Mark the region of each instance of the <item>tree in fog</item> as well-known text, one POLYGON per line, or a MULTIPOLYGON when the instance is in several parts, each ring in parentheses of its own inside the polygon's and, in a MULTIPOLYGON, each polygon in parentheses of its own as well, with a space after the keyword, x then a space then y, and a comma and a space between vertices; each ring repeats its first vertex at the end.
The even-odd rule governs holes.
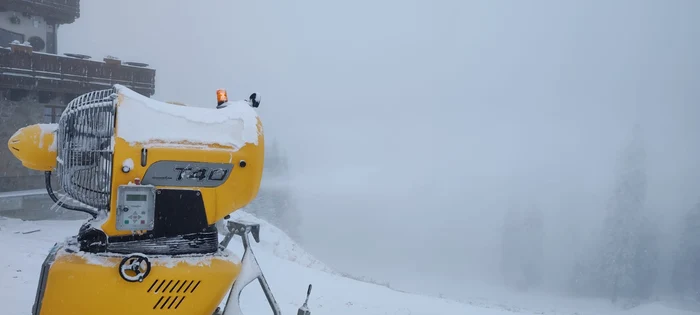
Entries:
POLYGON ((511 208, 506 214, 504 219, 503 232, 501 266, 501 271, 505 281, 508 285, 513 286, 521 290, 525 290, 539 285, 542 277, 541 267, 543 258, 543 225, 542 214, 539 208, 535 207, 531 207, 527 209, 517 208, 511 208))
POLYGON ((299 227, 301 220, 294 201, 293 196, 288 188, 284 187, 277 187, 261 186, 257 197, 244 209, 247 211, 271 223, 283 231, 293 239, 298 241, 299 233, 299 227))
POLYGON ((298 240, 299 235, 300 215, 296 208, 290 188, 287 181, 288 177, 289 167, 286 155, 279 145, 277 139, 272 139, 268 148, 266 148, 262 183, 258 195, 245 209, 249 212, 269 222, 279 228, 286 233, 293 239, 298 240))
POLYGON ((287 157, 286 153, 280 148, 279 143, 276 139, 272 139, 270 146, 266 150, 265 154, 264 171, 264 177, 268 177, 272 179, 286 178, 288 176, 289 168, 287 157))
POLYGON ((650 297, 656 280, 657 262, 656 236, 651 223, 644 215, 647 184, 645 169, 645 153, 640 131, 637 127, 632 141, 623 153, 621 157, 615 188, 609 205, 601 236, 602 240, 598 260, 598 267, 590 276, 595 290, 606 295, 614 302, 621 298, 644 299, 650 297))
POLYGON ((675 257, 675 262, 672 277, 672 284, 677 293, 685 297, 690 297, 700 301, 700 202, 690 209, 683 219, 683 226, 681 232, 679 245, 675 257))

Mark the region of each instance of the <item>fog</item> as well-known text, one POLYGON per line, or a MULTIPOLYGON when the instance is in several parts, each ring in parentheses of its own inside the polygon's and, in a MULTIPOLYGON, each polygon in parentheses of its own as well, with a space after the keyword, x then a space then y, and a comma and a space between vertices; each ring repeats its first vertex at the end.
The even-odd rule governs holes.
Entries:
POLYGON ((667 254, 673 251, 680 219, 700 198, 700 141, 700 2, 692 0, 656 1, 460 1, 452 0, 412 1, 242 1, 122 0, 118 2, 82 1, 80 19, 59 29, 59 52, 85 53, 99 59, 107 55, 149 64, 156 69, 156 99, 184 102, 194 106, 215 106, 215 89, 226 88, 231 99, 243 99, 255 91, 262 96, 260 111, 267 138, 277 140, 289 162, 289 180, 266 184, 286 186, 295 202, 288 215, 300 217, 297 239, 316 257, 342 272, 371 278, 403 290, 462 298, 504 283, 500 271, 504 217, 509 209, 534 207, 542 211, 544 230, 544 289, 563 292, 574 266, 574 253, 596 242, 620 167, 620 157, 639 125, 646 153, 647 184, 645 210, 661 233, 663 273, 671 269, 667 254))

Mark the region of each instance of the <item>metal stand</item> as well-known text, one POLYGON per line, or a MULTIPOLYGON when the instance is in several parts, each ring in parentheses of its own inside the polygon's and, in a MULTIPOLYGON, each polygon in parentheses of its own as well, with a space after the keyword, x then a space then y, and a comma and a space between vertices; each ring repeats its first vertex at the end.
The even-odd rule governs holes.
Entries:
POLYGON ((240 306, 240 295, 243 289, 254 280, 257 279, 266 297, 274 315, 281 315, 280 309, 261 270, 259 265, 250 245, 248 234, 252 234, 255 241, 259 243, 259 234, 260 228, 259 224, 253 224, 240 222, 228 221, 227 226, 229 231, 224 239, 220 244, 220 247, 226 248, 234 235, 239 235, 242 239, 244 250, 244 254, 242 258, 242 264, 240 272, 231 289, 222 314, 225 315, 243 315, 240 306))
MULTIPOLYGON (((244 248, 244 254, 242 258, 241 268, 240 272, 231 289, 223 311, 218 308, 213 315, 243 315, 240 306, 240 295, 243 289, 254 280, 257 279, 265 295, 274 315, 281 315, 281 311, 275 299, 255 257, 251 247, 248 234, 252 234, 255 241, 259 243, 260 239, 259 236, 260 228, 259 224, 232 221, 228 221, 226 227, 229 231, 219 245, 220 249, 224 250, 229 244, 234 235, 239 235, 242 240, 244 248)), ((297 315, 309 315, 311 314, 308 308, 308 300, 313 286, 309 284, 304 304, 299 309, 297 315)))
POLYGON ((308 300, 311 292, 312 286, 313 285, 309 284, 307 291, 305 302, 303 304, 298 310, 298 311, 297 315, 311 315, 310 311, 308 307, 308 300))

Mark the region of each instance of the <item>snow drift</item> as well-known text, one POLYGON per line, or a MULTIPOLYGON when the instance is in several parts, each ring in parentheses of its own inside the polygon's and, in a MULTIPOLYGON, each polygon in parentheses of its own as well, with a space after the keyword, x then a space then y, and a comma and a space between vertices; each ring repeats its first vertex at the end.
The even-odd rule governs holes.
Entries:
MULTIPOLYGON (((694 313, 675 310, 656 303, 625 311, 599 308, 587 310, 554 310, 553 306, 545 309, 527 310, 510 305, 466 302, 461 302, 394 291, 385 287, 338 276, 327 266, 305 251, 280 230, 264 221, 242 211, 235 211, 230 219, 239 219, 261 224, 261 243, 252 243, 256 256, 284 315, 294 315, 303 302, 308 284, 314 284, 309 306, 313 315, 383 315, 387 314, 422 315, 506 315, 510 314, 585 315, 631 314, 646 315, 689 315, 694 313)), ((76 233, 83 221, 25 221, 0 217, 0 251, 4 254, 0 260, 0 292, 0 302, 3 306, 3 315, 30 315, 36 291, 41 264, 54 243, 76 233)), ((254 281, 242 293, 242 309, 245 314, 253 315, 272 314, 258 284, 254 281)), ((240 238, 235 236, 228 248, 241 257, 243 249, 240 238)), ((556 300, 548 299, 544 303, 554 305, 556 300)))

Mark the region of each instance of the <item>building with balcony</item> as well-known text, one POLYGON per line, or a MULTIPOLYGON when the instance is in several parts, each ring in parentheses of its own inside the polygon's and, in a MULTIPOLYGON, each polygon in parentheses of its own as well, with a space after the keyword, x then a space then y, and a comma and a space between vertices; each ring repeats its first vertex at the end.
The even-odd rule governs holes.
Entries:
POLYGON ((77 96, 90 91, 109 88, 112 84, 122 84, 148 97, 155 93, 155 71, 146 64, 137 62, 124 62, 115 57, 107 56, 97 60, 85 55, 74 53, 58 54, 58 33, 60 25, 72 23, 80 16, 80 0, 0 0, 0 192, 17 190, 40 189, 44 187, 43 174, 26 169, 9 152, 6 144, 11 135, 19 128, 36 123, 56 123, 68 102, 77 96))

